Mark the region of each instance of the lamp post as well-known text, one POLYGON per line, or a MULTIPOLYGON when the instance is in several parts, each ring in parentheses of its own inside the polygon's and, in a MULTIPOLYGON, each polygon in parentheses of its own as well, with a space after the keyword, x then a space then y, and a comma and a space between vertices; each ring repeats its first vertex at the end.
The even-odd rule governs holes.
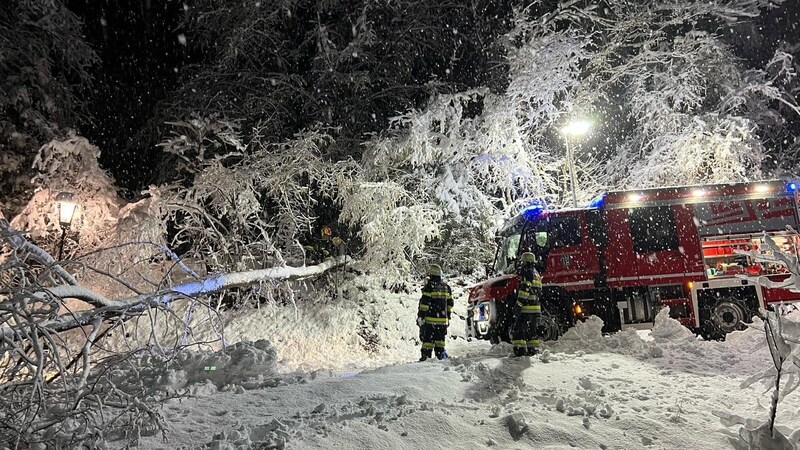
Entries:
POLYGON ((56 196, 55 201, 58 206, 59 214, 59 222, 62 230, 58 250, 58 260, 60 261, 62 257, 64 244, 67 231, 69 230, 78 206, 78 200, 74 193, 66 192, 61 192, 56 196))
POLYGON ((561 131, 565 139, 568 163, 570 173, 572 198, 573 202, 573 207, 577 207, 576 191, 575 189, 576 181, 572 151, 570 144, 570 137, 579 137, 585 135, 591 128, 591 122, 584 120, 573 120, 563 127, 561 131))

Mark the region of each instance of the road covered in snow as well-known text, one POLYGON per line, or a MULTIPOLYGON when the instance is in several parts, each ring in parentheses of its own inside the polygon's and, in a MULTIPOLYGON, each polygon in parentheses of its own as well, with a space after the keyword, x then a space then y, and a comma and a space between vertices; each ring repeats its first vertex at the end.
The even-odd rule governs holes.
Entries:
MULTIPOLYGON (((506 344, 467 343, 460 339, 452 341, 450 360, 391 364, 366 370, 346 369, 284 372, 278 367, 276 350, 265 341, 235 345, 222 352, 183 360, 179 369, 153 380, 155 384, 189 387, 195 398, 170 401, 162 411, 171 431, 165 444, 160 435, 142 438, 142 448, 225 448, 416 449, 421 448, 654 449, 733 448, 741 423, 750 419, 752 425, 768 420, 769 390, 762 382, 746 383, 771 365, 762 330, 750 329, 732 334, 726 342, 702 342, 663 313, 645 339, 634 330, 601 337, 599 321, 590 320, 566 334, 537 357, 509 358, 512 349, 506 344)), ((800 396, 796 391, 780 402, 776 423, 795 443, 800 435, 800 396)))

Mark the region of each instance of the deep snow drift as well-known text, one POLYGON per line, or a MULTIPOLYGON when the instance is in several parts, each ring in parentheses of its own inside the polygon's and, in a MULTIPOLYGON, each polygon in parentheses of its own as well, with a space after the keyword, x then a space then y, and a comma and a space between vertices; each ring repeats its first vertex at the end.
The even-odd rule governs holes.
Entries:
MULTIPOLYGON (((557 342, 547 343, 542 355, 532 358, 510 359, 511 347, 463 340, 463 322, 455 318, 448 341, 449 360, 417 363, 416 328, 413 323, 418 293, 375 295, 377 290, 354 284, 345 301, 300 303, 296 307, 265 307, 230 321, 225 332, 229 341, 256 340, 255 344, 236 344, 219 353, 199 352, 179 358, 166 371, 158 367, 151 371, 153 388, 188 389, 195 398, 169 401, 163 412, 171 430, 166 444, 158 436, 144 437, 142 448, 330 448, 349 449, 484 448, 690 449, 695 448, 732 448, 745 421, 751 428, 767 420, 770 390, 760 383, 740 388, 748 378, 762 372, 771 362, 762 331, 750 329, 732 334, 726 342, 700 341, 662 311, 650 333, 627 331, 604 337, 600 332, 601 322, 593 318, 571 330, 557 342), (359 308, 372 308, 373 323, 359 322, 359 308)), ((796 443, 800 436, 800 395, 793 393, 780 403, 776 423, 796 443)))

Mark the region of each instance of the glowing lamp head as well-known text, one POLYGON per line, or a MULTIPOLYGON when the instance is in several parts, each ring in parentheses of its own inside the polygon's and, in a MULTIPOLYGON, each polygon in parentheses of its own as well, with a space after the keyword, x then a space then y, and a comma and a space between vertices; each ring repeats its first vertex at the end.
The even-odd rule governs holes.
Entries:
POLYGON ((73 221, 78 205, 78 200, 75 194, 67 192, 61 192, 56 197, 55 202, 57 203, 59 210, 59 221, 62 227, 69 227, 73 221))
POLYGON ((703 197, 706 195, 706 191, 702 189, 696 189, 692 191, 692 196, 697 198, 702 197, 703 197))
POLYGON ((787 184, 787 190, 790 194, 791 193, 797 192, 798 188, 798 184, 794 182, 791 182, 787 184))
POLYGON ((572 136, 576 137, 584 135, 588 133, 592 125, 590 121, 586 120, 572 120, 561 129, 562 134, 569 137, 572 136))
POLYGON ((757 193, 765 193, 770 191, 770 189, 769 185, 765 184, 759 184, 754 187, 754 191, 757 193))

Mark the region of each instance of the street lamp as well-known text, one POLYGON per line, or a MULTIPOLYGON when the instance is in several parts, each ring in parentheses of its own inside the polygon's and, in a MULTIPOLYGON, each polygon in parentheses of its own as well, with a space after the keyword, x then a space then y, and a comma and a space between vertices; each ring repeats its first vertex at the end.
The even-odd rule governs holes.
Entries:
POLYGON ((586 120, 572 120, 560 130, 564 136, 566 145, 568 163, 570 172, 573 207, 577 207, 576 191, 575 188, 576 182, 573 157, 570 142, 570 137, 580 137, 588 133, 592 125, 590 121, 586 120))
POLYGON ((58 255, 58 260, 60 261, 62 257, 65 238, 67 232, 71 226, 73 220, 78 206, 78 200, 75 194, 68 192, 61 192, 56 196, 55 201, 58 207, 59 213, 59 222, 62 230, 59 244, 58 255))

